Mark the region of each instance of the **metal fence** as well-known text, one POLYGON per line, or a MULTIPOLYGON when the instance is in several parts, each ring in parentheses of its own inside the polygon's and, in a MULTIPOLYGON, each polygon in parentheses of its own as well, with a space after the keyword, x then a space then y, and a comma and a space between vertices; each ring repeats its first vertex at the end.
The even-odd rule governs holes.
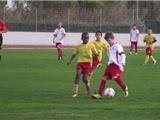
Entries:
POLYGON ((121 9, 114 8, 110 9, 104 9, 82 8, 73 8, 45 9, 41 9, 35 8, 35 10, 34 11, 24 10, 18 10, 14 11, 8 10, 4 9, 0 11, 0 18, 4 20, 8 26, 11 31, 31 31, 40 32, 38 31, 47 32, 52 31, 55 29, 57 20, 61 19, 65 28, 67 32, 84 32, 82 31, 94 32, 98 30, 105 31, 111 30, 115 32, 129 32, 129 30, 133 23, 137 23, 141 31, 144 32, 146 27, 153 27, 154 31, 156 32, 160 32, 159 28, 160 18, 160 7, 158 11, 154 11, 155 16, 156 14, 156 18, 157 19, 153 18, 148 19, 149 13, 152 10, 144 9, 139 9, 137 13, 136 9, 125 9, 127 8, 121 9))

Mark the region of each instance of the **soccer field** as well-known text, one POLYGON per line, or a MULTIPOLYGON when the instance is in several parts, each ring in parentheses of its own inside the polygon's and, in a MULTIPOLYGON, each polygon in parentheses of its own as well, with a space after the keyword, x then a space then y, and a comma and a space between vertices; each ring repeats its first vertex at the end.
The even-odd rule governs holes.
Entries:
MULTIPOLYGON (((80 84, 79 95, 77 98, 72 98, 71 96, 73 88, 73 82, 75 75, 75 70, 76 60, 69 66, 66 65, 66 61, 70 58, 73 49, 67 49, 63 50, 64 54, 64 61, 57 61, 57 51, 54 49, 3 49, 3 57, 0 63, 0 120, 160 120, 160 51, 154 51, 154 55, 157 60, 157 65, 153 65, 150 61, 148 65, 142 66, 145 56, 144 51, 140 51, 138 55, 127 55, 127 65, 123 74, 123 80, 127 83, 129 90, 129 97, 125 98, 119 86, 113 81, 109 81, 107 84, 108 87, 112 87, 115 89, 116 93, 115 97, 111 99, 108 99, 104 97, 102 99, 98 100, 93 99, 85 94, 85 88, 84 84, 80 84)), ((98 89, 99 84, 105 67, 106 61, 105 56, 102 62, 103 65, 95 71, 91 78, 91 83, 93 92, 98 89)))

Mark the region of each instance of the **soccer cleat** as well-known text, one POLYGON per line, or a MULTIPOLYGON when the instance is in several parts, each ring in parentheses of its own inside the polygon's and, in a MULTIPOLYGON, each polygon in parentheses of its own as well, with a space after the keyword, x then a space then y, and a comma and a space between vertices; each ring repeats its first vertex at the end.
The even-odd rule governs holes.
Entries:
POLYGON ((129 52, 130 56, 132 53, 133 52, 129 52))
POLYGON ((129 93, 128 91, 128 87, 126 86, 124 93, 124 96, 127 97, 128 97, 129 93))
POLYGON ((137 53, 136 51, 135 55, 139 54, 137 53))
POLYGON ((144 66, 148 64, 146 63, 141 64, 144 66))
POLYGON ((95 94, 91 96, 93 97, 91 98, 96 99, 101 99, 103 97, 99 94, 95 94))
POLYGON ((74 98, 78 96, 78 94, 77 93, 73 93, 72 96, 74 98))
POLYGON ((158 62, 156 61, 154 61, 153 64, 154 65, 158 62))

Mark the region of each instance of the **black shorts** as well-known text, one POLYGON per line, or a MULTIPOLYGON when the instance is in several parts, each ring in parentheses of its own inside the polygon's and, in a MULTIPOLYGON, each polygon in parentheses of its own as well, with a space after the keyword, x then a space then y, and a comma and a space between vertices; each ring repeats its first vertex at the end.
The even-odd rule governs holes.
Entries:
POLYGON ((0 50, 3 42, 3 38, 1 33, 0 36, 0 50))

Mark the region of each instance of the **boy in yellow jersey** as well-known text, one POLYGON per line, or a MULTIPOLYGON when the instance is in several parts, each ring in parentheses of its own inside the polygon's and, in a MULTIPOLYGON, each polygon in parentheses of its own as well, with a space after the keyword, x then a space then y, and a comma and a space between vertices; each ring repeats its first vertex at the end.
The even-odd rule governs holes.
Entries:
POLYGON ((81 74, 82 76, 83 74, 82 79, 86 86, 86 91, 88 95, 90 94, 91 90, 89 77, 90 77, 91 68, 93 55, 97 55, 97 53, 96 49, 94 45, 90 43, 88 43, 89 39, 89 34, 87 32, 83 32, 85 33, 82 33, 81 40, 82 38, 83 43, 78 46, 77 46, 75 51, 68 62, 67 61, 67 65, 71 64, 72 60, 79 54, 79 57, 77 63, 76 75, 74 83, 74 88, 73 92, 72 97, 76 97, 78 94, 78 89, 80 81, 81 74))
POLYGON ((93 58, 92 69, 93 70, 100 66, 101 64, 102 57, 103 49, 105 49, 108 56, 108 49, 107 48, 108 44, 105 43, 102 39, 102 32, 101 31, 97 31, 95 35, 96 38, 97 39, 92 42, 95 46, 96 49, 98 53, 98 56, 94 56, 93 58))
POLYGON ((152 55, 153 47, 154 49, 154 44, 157 40, 155 38, 152 33, 152 29, 150 27, 147 31, 147 35, 145 35, 144 40, 144 41, 146 44, 146 57, 144 63, 145 66, 150 58, 152 60, 154 65, 156 64, 156 61, 152 55))

